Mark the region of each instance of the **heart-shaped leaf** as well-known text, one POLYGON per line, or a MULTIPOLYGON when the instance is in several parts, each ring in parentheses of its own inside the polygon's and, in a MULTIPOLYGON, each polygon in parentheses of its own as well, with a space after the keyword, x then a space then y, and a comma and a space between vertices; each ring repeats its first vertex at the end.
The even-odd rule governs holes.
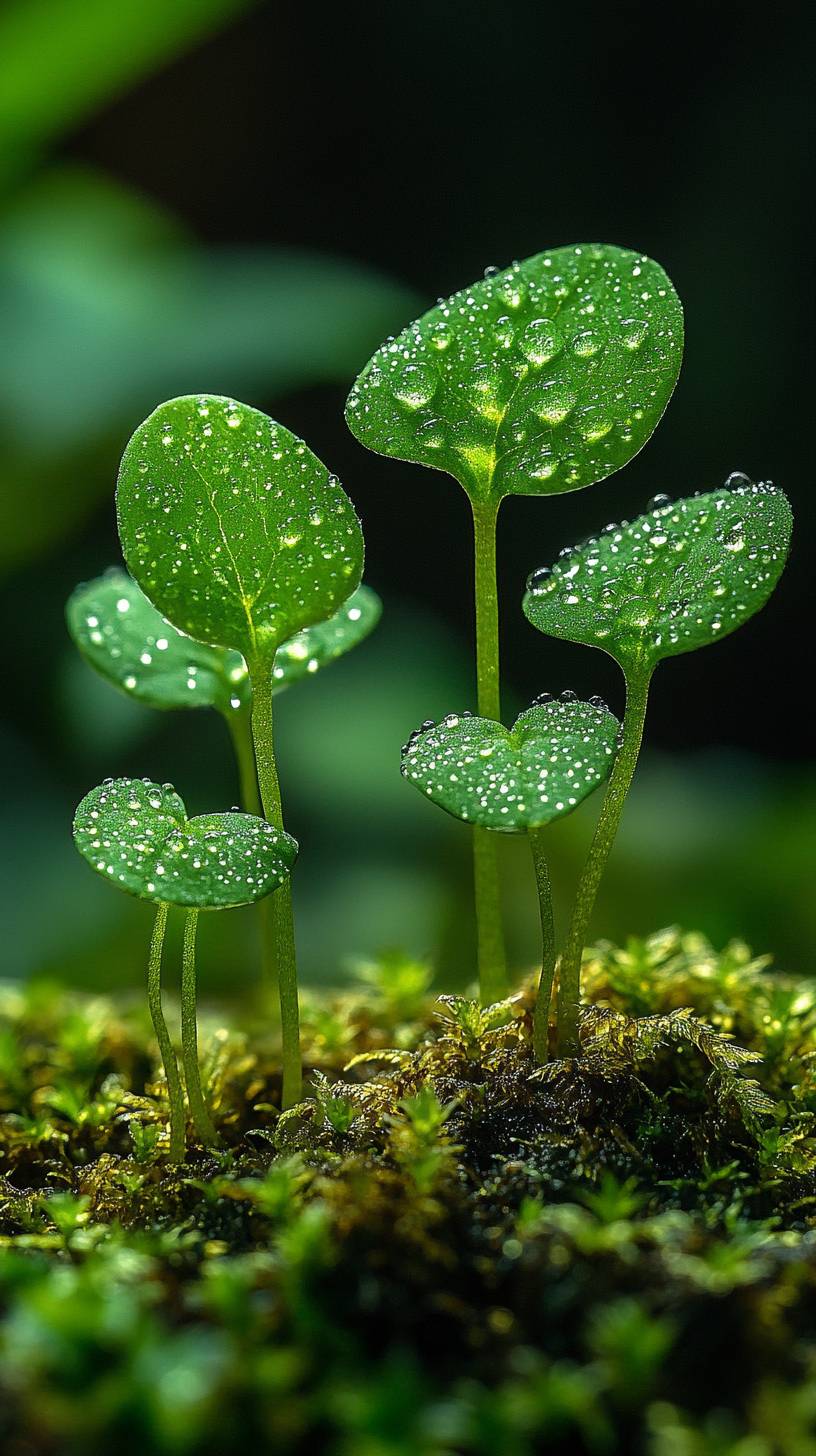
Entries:
POLYGON ((260 818, 235 812, 203 815, 188 820, 184 803, 170 785, 161 786, 148 780, 122 779, 108 781, 87 794, 76 811, 73 830, 76 847, 93 868, 121 888, 145 900, 202 909, 226 908, 257 901, 276 889, 288 876, 297 855, 296 841, 260 818))
POLYGON ((535 704, 520 715, 511 730, 494 721, 468 715, 448 715, 441 723, 418 729, 403 749, 402 774, 438 805, 461 820, 509 833, 539 827, 571 811, 608 776, 613 761, 619 728, 617 720, 600 700, 579 701, 569 692, 560 698, 535 704))
POLYGON ((728 478, 733 487, 673 502, 657 496, 650 511, 630 523, 609 527, 599 536, 563 553, 553 567, 532 573, 522 607, 532 624, 549 635, 603 648, 628 671, 652 669, 661 659, 697 649, 735 630, 766 603, 782 574, 789 548, 792 526, 791 508, 783 492, 769 484, 754 484, 741 476, 728 478))
MULTIPOLYGON (((133 698, 159 709, 211 706, 226 714, 246 706, 252 698, 244 656, 231 649, 207 646, 180 632, 161 615, 124 569, 113 568, 95 580, 78 586, 65 606, 70 635, 86 660, 105 678, 133 698)), ((277 649, 272 677, 276 693, 335 660, 363 640, 375 627, 383 610, 379 597, 369 588, 361 586, 329 621, 304 630, 277 649)))
POLYGON ((305 676, 313 674, 359 644, 376 626, 381 616, 382 604, 377 594, 368 586, 360 586, 336 613, 326 621, 305 629, 281 645, 276 652, 272 675, 273 691, 281 692, 305 676))
POLYGON ((119 530, 128 567, 150 599, 178 628, 206 642, 236 648, 250 661, 270 661, 282 642, 337 611, 359 584, 363 560, 363 535, 353 507, 338 481, 300 439, 259 411, 224 397, 184 396, 160 405, 134 433, 123 455, 117 490, 119 530))
POLYGON ((231 649, 208 646, 178 631, 151 603, 127 573, 115 567, 102 576, 76 588, 65 607, 69 632, 83 656, 100 674, 130 696, 155 708, 214 707, 224 713, 243 707, 251 698, 247 666, 241 654, 231 649))
POLYGON ((610 245, 579 245, 540 253, 503 271, 489 270, 484 279, 442 301, 378 350, 353 386, 347 405, 347 423, 363 444, 381 453, 448 471, 474 499, 499 499, 510 494, 551 494, 574 490, 602 479, 631 459, 650 437, 672 393, 681 363, 683 340, 682 309, 671 283, 659 265, 643 255, 610 245))

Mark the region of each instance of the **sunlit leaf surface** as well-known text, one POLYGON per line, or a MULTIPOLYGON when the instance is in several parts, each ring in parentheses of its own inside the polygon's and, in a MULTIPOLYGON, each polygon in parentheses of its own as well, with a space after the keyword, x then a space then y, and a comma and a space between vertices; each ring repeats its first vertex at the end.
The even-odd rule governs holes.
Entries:
POLYGON ((657 496, 650 511, 631 522, 612 527, 560 556, 553 566, 532 573, 523 605, 529 621, 546 634, 603 648, 626 668, 654 666, 661 659, 694 650, 734 631, 766 603, 782 574, 790 544, 793 517, 785 493, 769 484, 753 484, 743 476, 730 478, 731 487, 673 502, 657 496))
POLYGON ((360 586, 336 613, 326 621, 305 629, 281 645, 276 652, 272 676, 274 691, 279 692, 328 665, 360 643, 376 627, 382 612, 382 604, 376 593, 366 586, 360 586))
POLYGON ((248 658, 271 657, 282 642, 337 611, 359 584, 363 560, 363 540, 359 521, 340 483, 300 439, 259 411, 221 396, 186 396, 163 404, 136 430, 123 455, 117 491, 119 530, 128 567, 152 602, 182 630, 205 641, 236 648, 248 658))
POLYGON ((251 697, 247 668, 242 655, 230 649, 207 646, 178 631, 161 615, 126 572, 115 568, 95 580, 77 587, 67 604, 66 617, 71 636, 85 658, 104 677, 132 697, 154 708, 214 707, 224 713, 244 706, 251 697))
POLYGON ((683 329, 681 305, 665 272, 649 258, 618 247, 586 244, 543 252, 500 272, 489 269, 485 278, 438 304, 378 350, 355 383, 346 406, 349 426, 366 446, 383 454, 432 466, 452 474, 474 498, 568 492, 604 478, 632 458, 650 436, 674 388, 682 357, 683 329))
POLYGON ((509 833, 543 825, 572 810, 607 777, 613 761, 620 724, 600 700, 580 701, 567 693, 560 698, 538 703, 521 714, 510 731, 497 722, 467 715, 449 715, 438 724, 419 729, 403 749, 402 774, 444 810, 462 820, 509 833))
POLYGON ((296 841, 260 818, 234 812, 203 815, 188 820, 184 803, 170 785, 161 786, 145 779, 110 780, 85 795, 76 812, 73 829, 76 846, 91 866, 117 886, 142 899, 202 909, 226 908, 259 900, 279 886, 293 866, 297 853, 296 841))

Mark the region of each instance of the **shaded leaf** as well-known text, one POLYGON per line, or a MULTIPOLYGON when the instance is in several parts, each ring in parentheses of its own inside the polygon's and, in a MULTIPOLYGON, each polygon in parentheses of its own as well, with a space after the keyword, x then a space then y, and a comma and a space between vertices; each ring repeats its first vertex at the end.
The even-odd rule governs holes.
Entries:
POLYGON ((203 640, 239 649, 248 659, 271 658, 280 644, 298 631, 333 615, 359 583, 363 559, 363 535, 354 508, 337 480, 302 441, 261 412, 227 398, 203 395, 182 397, 159 406, 132 436, 123 456, 117 490, 119 531, 128 566, 153 603, 184 631, 203 640))
POLYGON ((376 593, 368 586, 360 586, 336 613, 326 621, 305 629, 281 645, 276 652, 272 676, 274 692, 281 692, 305 676, 310 675, 333 662, 364 640, 378 623, 382 612, 382 603, 376 593))
POLYGON ((615 754, 619 723, 600 700, 585 702, 565 698, 535 705, 521 714, 510 731, 497 722, 468 715, 449 715, 439 724, 420 729, 403 749, 402 774, 438 805, 459 819, 509 833, 547 824, 574 808, 607 777, 615 754))
POLYGON ((70 634, 84 657, 104 677, 128 695, 154 708, 214 707, 225 714, 246 705, 251 699, 247 667, 241 654, 229 649, 207 646, 182 633, 161 615, 125 571, 115 568, 95 580, 77 587, 67 603, 66 616, 70 634))
POLYGON ((260 818, 234 812, 204 815, 188 819, 184 802, 171 786, 161 786, 148 780, 121 779, 107 782, 88 793, 77 808, 73 829, 76 846, 91 866, 117 886, 144 900, 203 909, 217 909, 251 903, 269 894, 281 884, 293 866, 297 853, 296 841, 260 818))
POLYGON ((682 357, 683 329, 681 305, 665 272, 649 258, 614 246, 587 244, 543 252, 485 278, 440 303, 379 349, 353 386, 347 405, 348 425, 364 445, 383 454, 428 465, 452 474, 472 497, 500 499, 509 494, 551 494, 574 490, 604 478, 632 458, 652 434, 674 388, 682 357))
POLYGON ((522 609, 533 625, 552 636, 601 647, 628 669, 652 667, 663 658, 691 651, 732 633, 766 603, 780 578, 788 553, 792 527, 791 508, 783 492, 769 484, 746 484, 659 505, 634 521, 610 528, 560 556, 554 566, 531 574, 522 609))

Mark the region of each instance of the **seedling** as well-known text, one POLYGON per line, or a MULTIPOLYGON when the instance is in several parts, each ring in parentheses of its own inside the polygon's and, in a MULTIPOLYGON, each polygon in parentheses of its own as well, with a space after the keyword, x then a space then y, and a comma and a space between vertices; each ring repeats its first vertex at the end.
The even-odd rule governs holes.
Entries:
POLYGON ((198 911, 222 909, 255 902, 277 889, 289 874, 298 852, 295 840, 262 818, 236 813, 209 814, 188 819, 184 802, 170 785, 161 786, 148 780, 121 779, 107 781, 87 794, 76 811, 73 830, 76 847, 95 870, 126 891, 157 906, 148 965, 148 1003, 167 1079, 170 1114, 170 1157, 177 1162, 184 1157, 185 1137, 184 1099, 178 1065, 161 1005, 161 959, 169 905, 183 906, 189 912, 185 929, 182 986, 182 1051, 190 1112, 197 1131, 206 1143, 216 1140, 202 1092, 197 1057, 195 934, 198 911))
MULTIPOLYGON (((542 252, 502 271, 487 269, 484 279, 442 301, 378 350, 354 385, 345 410, 349 426, 362 443, 383 454, 451 473, 469 495, 474 523, 476 647, 479 714, 501 722, 495 537, 498 506, 507 495, 550 495, 578 489, 601 480, 628 462, 649 439, 674 388, 682 357, 683 329, 680 303, 665 272, 649 258, 614 246, 587 244, 542 252)), ((495 840, 478 824, 474 829, 474 860, 480 979, 483 999, 496 999, 507 988, 495 840)))
POLYGON ((486 831, 528 833, 535 870, 542 936, 542 966, 534 1016, 534 1049, 539 1062, 547 1060, 549 1011, 555 967, 555 941, 551 893, 543 830, 546 825, 570 812, 609 775, 616 747, 619 723, 599 699, 581 702, 568 690, 558 700, 544 698, 521 714, 510 731, 495 721, 464 715, 449 715, 438 725, 428 724, 414 734, 403 750, 402 771, 404 776, 449 813, 486 831))
MULTIPOLYGON (((279 648, 297 634, 335 615, 359 585, 363 561, 363 534, 353 507, 337 480, 303 442, 261 412, 221 396, 185 396, 163 404, 137 429, 124 452, 117 489, 119 531, 128 567, 152 603, 183 633, 241 653, 247 664, 252 692, 252 731, 261 798, 267 820, 281 831, 284 827, 273 733, 274 669, 279 648)), ((300 1098, 301 1082, 295 942, 289 879, 272 901, 271 934, 278 969, 283 1043, 283 1105, 290 1106, 300 1098)))
MULTIPOLYGON (((261 813, 251 738, 251 695, 248 669, 241 652, 202 643, 179 631, 153 605, 125 570, 113 567, 102 576, 75 589, 66 605, 66 619, 71 637, 85 659, 103 678, 137 701, 158 709, 213 707, 223 715, 232 739, 240 777, 242 805, 248 813, 261 813)), ((343 655, 372 631, 382 611, 378 596, 369 588, 360 586, 329 621, 303 630, 277 650, 273 671, 273 691, 280 692, 343 655)))
POLYGON ((560 970, 558 1017, 560 1051, 570 1056, 579 1050, 578 1015, 582 951, 599 883, 615 837, 640 750, 650 682, 656 666, 664 658, 692 651, 736 630, 766 603, 780 578, 788 554, 792 525, 791 509, 783 492, 769 484, 754 484, 742 475, 730 476, 725 488, 672 503, 664 496, 654 498, 647 513, 630 523, 607 527, 603 533, 562 554, 554 566, 532 573, 522 607, 532 624, 549 635, 602 648, 619 662, 626 681, 626 706, 620 746, 579 887, 560 970))

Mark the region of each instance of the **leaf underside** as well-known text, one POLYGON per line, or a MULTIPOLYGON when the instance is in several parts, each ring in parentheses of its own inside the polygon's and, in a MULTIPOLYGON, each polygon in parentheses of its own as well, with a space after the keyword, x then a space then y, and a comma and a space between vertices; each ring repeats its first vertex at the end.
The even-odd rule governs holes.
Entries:
POLYGON ((453 475, 474 499, 500 499, 509 494, 551 494, 571 491, 603 479, 631 459, 650 437, 673 391, 683 354, 682 308, 667 274, 650 258, 615 246, 586 244, 541 253, 485 278, 441 302, 377 351, 354 384, 345 409, 349 426, 362 443, 380 453, 443 470, 453 475))
POLYGON ((300 439, 259 411, 224 397, 184 396, 159 406, 136 431, 125 449, 116 490, 119 530, 128 567, 151 601, 180 629, 203 641, 237 649, 249 660, 269 661, 282 642, 337 611, 359 584, 363 561, 363 539, 359 521, 340 483, 300 439))
POLYGON ((207 646, 182 633, 164 618, 125 571, 115 567, 94 581, 78 586, 67 603, 66 616, 70 634, 83 656, 100 674, 128 695, 154 708, 214 707, 223 713, 242 708, 251 698, 247 668, 241 653, 229 649, 207 646))
POLYGON ((463 821, 506 832, 518 832, 544 825, 570 812, 609 775, 616 749, 619 724, 611 712, 599 703, 558 699, 529 708, 519 716, 511 731, 495 721, 466 715, 449 715, 438 724, 418 731, 403 749, 402 774, 444 810, 463 821))
POLYGON ((734 631, 766 603, 782 574, 790 545, 792 513, 784 493, 772 485, 747 483, 734 489, 723 489, 661 505, 631 522, 610 528, 560 556, 554 566, 532 574, 522 607, 531 624, 549 635, 603 648, 627 669, 649 669, 662 659, 694 650, 734 631))
POLYGON ((138 779, 119 779, 96 787, 82 800, 76 812, 73 829, 76 846, 91 866, 117 886, 144 900, 201 909, 227 908, 257 901, 275 890, 289 874, 297 854, 296 841, 264 820, 236 812, 206 815, 188 819, 183 801, 173 788, 138 779))

